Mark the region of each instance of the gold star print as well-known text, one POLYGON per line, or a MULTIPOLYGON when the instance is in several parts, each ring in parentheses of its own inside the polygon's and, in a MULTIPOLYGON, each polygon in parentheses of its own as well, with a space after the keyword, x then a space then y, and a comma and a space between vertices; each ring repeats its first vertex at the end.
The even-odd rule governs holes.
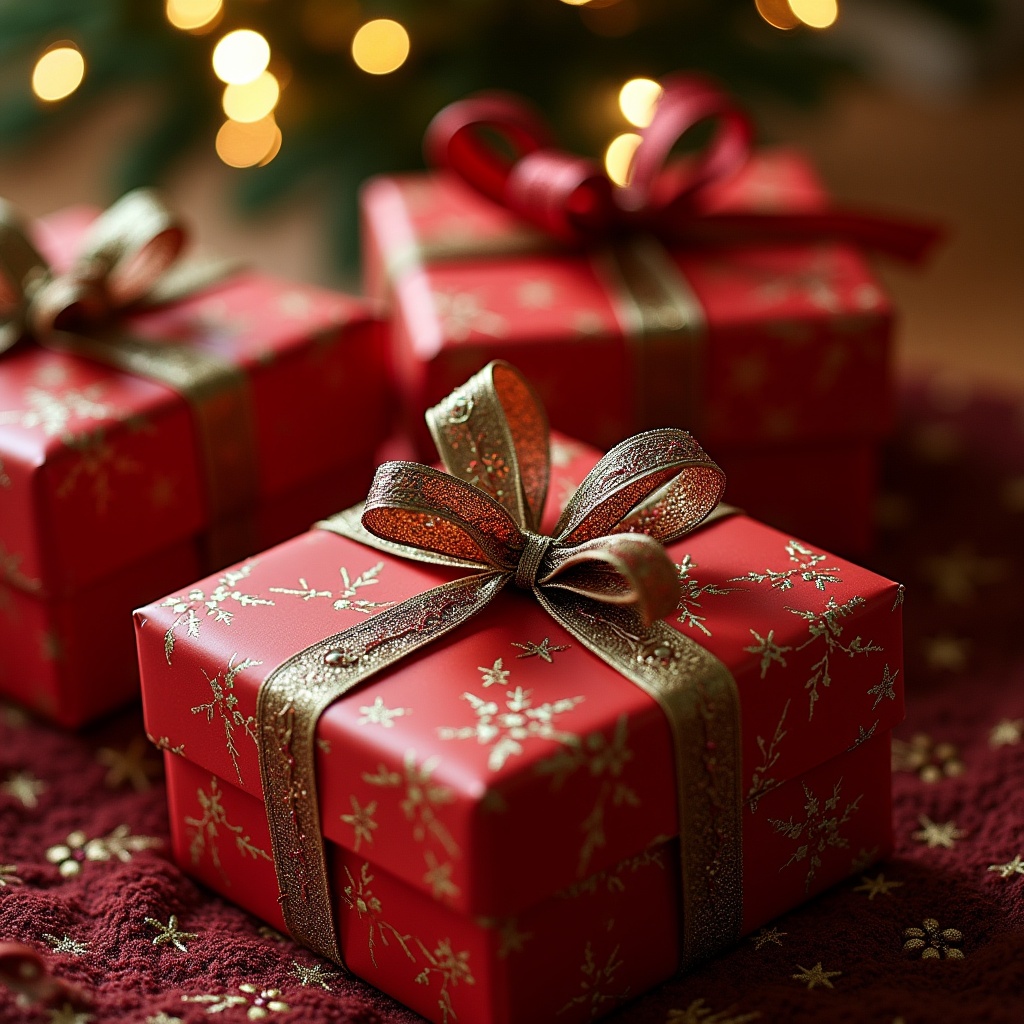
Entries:
POLYGON ((925 639, 925 659, 930 669, 954 672, 960 672, 966 668, 968 655, 971 646, 969 640, 949 635, 942 635, 925 639))
POLYGON ((157 919, 147 917, 144 922, 151 927, 157 929, 157 935, 151 940, 154 946, 168 944, 172 945, 182 952, 187 952, 186 941, 197 937, 197 933, 192 933, 180 930, 177 915, 171 915, 166 925, 162 923, 157 919))
POLYGON ((944 555, 925 557, 922 562, 922 573, 931 583, 937 599, 944 603, 962 606, 970 605, 976 601, 979 587, 998 582, 1006 576, 1008 565, 1004 558, 978 556, 972 544, 959 544, 944 555))
POLYGON ((1016 854, 1008 863, 989 865, 987 870, 991 872, 998 872, 1001 879, 1010 879, 1017 875, 1024 876, 1024 860, 1020 854, 1016 854))
POLYGON ((757 935, 751 937, 755 945, 755 950, 760 951, 766 944, 773 944, 781 947, 783 945, 781 938, 789 933, 780 931, 775 927, 769 928, 762 928, 757 935))
POLYGON ((813 968, 808 969, 796 964, 800 973, 790 976, 794 979, 806 984, 808 991, 813 990, 818 984, 830 989, 834 988, 830 979, 841 975, 842 971, 828 971, 824 970, 820 961, 813 968))
POLYGON ((336 972, 328 969, 320 964, 306 965, 294 960, 292 973, 303 987, 309 987, 318 986, 329 992, 332 991, 329 982, 334 980, 341 976, 336 972))
POLYGON ((65 1003, 61 1008, 49 1010, 49 1015, 48 1024, 89 1024, 95 1019, 93 1015, 85 1012, 79 1012, 69 1003, 65 1003))
POLYGON ((494 661, 493 665, 489 668, 480 665, 477 670, 481 672, 482 684, 485 688, 494 685, 505 685, 511 671, 503 669, 503 659, 499 658, 494 661))
POLYGON ((518 655, 519 659, 537 656, 548 663, 553 663, 553 654, 568 649, 572 645, 551 645, 549 637, 545 637, 540 644, 529 642, 524 643, 512 642, 512 645, 522 649, 525 653, 518 655))
POLYGON ((340 816, 342 821, 353 827, 355 836, 354 851, 359 852, 361 840, 373 844, 373 832, 379 825, 372 819, 377 809, 377 801, 372 801, 364 807, 360 806, 354 795, 349 795, 353 810, 351 814, 344 814, 340 816))
POLYGON ((992 748, 1020 743, 1024 735, 1024 719, 1003 719, 992 728, 989 738, 989 744, 992 748))
POLYGON ((0 786, 0 790, 18 801, 26 808, 35 808, 38 804, 38 796, 45 792, 48 787, 46 783, 27 772, 11 772, 7 778, 0 786))
POLYGON ((152 787, 151 778, 160 774, 161 766, 158 761, 150 757, 150 746, 145 736, 135 736, 125 750, 107 747, 100 748, 96 754, 96 762, 108 768, 103 784, 109 789, 116 789, 128 783, 137 792, 146 792, 152 787))
POLYGON ((942 847, 948 849, 953 849, 956 841, 966 836, 966 832, 958 828, 953 821, 939 824, 924 815, 920 815, 919 820, 922 829, 911 834, 912 838, 925 844, 930 848, 942 847))
POLYGON ((881 872, 876 878, 872 879, 867 876, 862 876, 861 880, 862 884, 853 889, 854 892, 864 892, 867 896, 869 901, 873 901, 876 895, 889 895, 891 889, 904 885, 903 881, 887 881, 881 872))

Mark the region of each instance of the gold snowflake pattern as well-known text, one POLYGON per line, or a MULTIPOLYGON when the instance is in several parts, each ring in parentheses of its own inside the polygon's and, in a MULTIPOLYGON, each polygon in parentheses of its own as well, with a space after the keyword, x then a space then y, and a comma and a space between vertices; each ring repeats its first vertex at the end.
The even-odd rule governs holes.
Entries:
POLYGON ((482 685, 486 688, 495 685, 506 686, 511 671, 503 668, 503 658, 497 658, 491 667, 478 666, 478 670, 481 674, 481 679, 482 685))
POLYGON ((360 725, 376 724, 388 729, 394 727, 394 719, 411 714, 411 708, 399 708, 389 709, 385 704, 382 698, 377 696, 372 705, 362 706, 359 709, 361 716, 359 720, 360 725))
POLYGON ((297 597, 304 601, 308 601, 321 598, 334 599, 333 608, 339 611, 353 611, 368 615, 379 609, 389 607, 395 602, 376 602, 359 598, 358 591, 362 588, 378 584, 380 574, 384 567, 382 560, 352 580, 345 567, 339 569, 343 584, 342 589, 336 593, 330 590, 319 590, 310 586, 305 578, 299 577, 299 588, 269 587, 270 592, 297 597))
POLYGON ((425 850, 424 855, 427 868, 422 879, 423 883, 429 887, 434 898, 440 900, 445 899, 454 900, 460 895, 460 889, 452 880, 454 865, 449 861, 442 862, 438 860, 431 850, 425 850))
POLYGON ((939 958, 964 960, 964 953, 956 946, 964 940, 962 932, 954 928, 940 928, 938 921, 932 917, 922 921, 922 927, 910 927, 904 930, 904 940, 903 948, 905 952, 920 953, 921 958, 935 959, 939 958))
POLYGON ((900 887, 904 884, 902 881, 890 880, 885 879, 884 873, 879 873, 874 879, 867 876, 861 876, 861 884, 855 887, 852 891, 865 893, 869 901, 873 901, 876 895, 890 895, 892 889, 900 887))
POLYGON ((289 1004, 280 999, 281 993, 277 988, 263 989, 248 983, 243 983, 237 987, 241 995, 227 994, 211 994, 192 996, 182 996, 182 1001, 188 1003, 205 1004, 207 1014, 220 1013, 233 1008, 246 1007, 246 1019, 253 1021, 265 1019, 273 1013, 284 1013, 290 1010, 289 1004))
POLYGON ((576 735, 558 730, 555 723, 556 717, 572 711, 585 698, 581 696, 561 699, 533 706, 531 699, 532 691, 517 687, 507 692, 503 709, 497 701, 486 700, 470 692, 464 692, 461 697, 471 705, 476 717, 475 724, 458 727, 438 727, 437 732, 442 740, 476 739, 479 744, 489 746, 488 768, 495 772, 502 769, 510 757, 521 755, 524 750, 524 743, 531 739, 539 739, 571 745, 579 743, 576 735))
POLYGON ((762 636, 756 631, 750 628, 750 632, 754 639, 755 643, 744 648, 744 651, 760 656, 760 678, 764 679, 772 663, 777 663, 783 667, 788 665, 784 655, 792 649, 791 647, 777 644, 774 637, 774 629, 769 630, 766 636, 762 636))
POLYGON ((152 786, 152 778, 161 775, 161 766, 159 762, 149 757, 150 748, 146 738, 140 735, 134 737, 125 749, 106 747, 100 748, 96 754, 96 761, 108 769, 104 779, 104 785, 109 789, 117 789, 127 784, 138 793, 148 791, 152 786))
POLYGON ((751 941, 754 941, 755 950, 759 951, 767 945, 772 945, 783 946, 781 939, 789 933, 781 931, 776 927, 769 928, 761 928, 757 935, 751 937, 751 941))
POLYGON ((841 583, 840 566, 821 567, 820 563, 827 560, 827 554, 814 551, 797 540, 791 538, 784 549, 794 567, 781 570, 766 569, 762 572, 753 570, 742 576, 731 578, 730 582, 750 582, 769 585, 773 589, 784 591, 792 589, 797 581, 810 582, 818 591, 826 591, 828 584, 841 583))
POLYGON ((417 938, 416 942, 427 962, 427 966, 418 974, 415 980, 418 984, 431 985, 435 976, 440 979, 441 985, 437 1005, 441 1012, 442 1024, 448 1024, 452 1020, 458 1020, 453 1007, 450 988, 455 988, 460 984, 474 985, 475 981, 469 965, 469 951, 454 952, 450 938, 440 939, 432 952, 417 938))
POLYGON ((842 834, 841 829, 859 809, 859 804, 863 794, 859 795, 839 813, 842 779, 835 783, 831 795, 822 802, 804 782, 802 786, 805 794, 804 820, 796 823, 792 816, 786 821, 778 819, 767 819, 777 833, 795 841, 803 840, 780 871, 792 864, 807 861, 808 866, 805 878, 805 892, 809 892, 811 884, 823 862, 822 855, 828 848, 849 848, 849 840, 842 834))
POLYGON ((133 474, 140 471, 139 464, 119 452, 108 439, 104 430, 98 429, 66 438, 65 446, 78 455, 67 474, 56 488, 56 496, 64 500, 76 492, 80 482, 89 485, 96 513, 101 516, 107 512, 113 493, 113 477, 133 474))
POLYGON ((477 293, 465 291, 442 291, 438 290, 433 293, 435 310, 443 332, 453 341, 466 341, 474 331, 492 337, 502 337, 507 333, 508 325, 506 320, 503 316, 485 308, 481 298, 477 293))
POLYGON ((72 436, 68 429, 72 420, 100 421, 108 419, 113 413, 112 408, 98 401, 102 393, 102 386, 94 385, 81 390, 71 389, 59 392, 36 386, 28 386, 23 393, 24 408, 15 410, 0 410, 0 425, 13 424, 28 429, 40 429, 46 437, 59 437, 65 440, 72 436))
POLYGON ((120 825, 105 837, 88 839, 84 831, 77 830, 69 834, 64 842, 50 847, 46 852, 46 859, 57 867, 62 876, 71 877, 79 874, 86 862, 102 862, 114 859, 126 863, 131 861, 135 853, 161 846, 163 842, 157 838, 132 834, 128 825, 120 825))
POLYGON ((0 791, 16 800, 25 808, 32 809, 38 806, 40 796, 45 793, 48 787, 46 783, 27 771, 16 771, 9 773, 5 780, 0 786, 0 791))
POLYGON ((670 841, 668 836, 660 835, 655 837, 641 853, 625 859, 611 868, 596 872, 558 892, 556 896, 562 899, 576 899, 586 895, 592 895, 603 889, 609 893, 622 893, 626 891, 626 885, 622 878, 628 873, 633 874, 650 865, 656 865, 663 870, 665 869, 665 853, 664 844, 670 841))
POLYGON ((992 729, 989 736, 989 744, 992 748, 1020 743, 1024 737, 1024 718, 1019 719, 1004 719, 997 723, 992 729))
POLYGON ((755 767, 746 799, 752 813, 756 813, 761 798, 781 783, 771 774, 780 757, 779 747, 787 734, 784 725, 791 701, 787 699, 771 740, 767 741, 760 735, 756 736, 756 742, 762 756, 761 763, 755 767))
POLYGON ((217 778, 211 775, 209 795, 201 787, 197 791, 197 798, 203 815, 199 818, 185 817, 184 822, 194 832, 189 850, 192 864, 197 865, 208 849, 212 864, 226 883, 230 885, 230 878, 222 865, 219 847, 220 829, 224 830, 234 837, 236 847, 241 855, 270 861, 268 854, 262 849, 256 846, 240 825, 233 825, 229 821, 222 803, 222 796, 217 778))
POLYGON ((375 876, 371 873, 369 863, 364 862, 361 868, 358 883, 348 867, 344 867, 349 883, 342 888, 342 899, 348 908, 356 912, 360 921, 366 918, 368 925, 368 949, 373 967, 378 968, 375 951, 377 941, 390 948, 389 937, 397 943, 410 961, 415 962, 415 956, 409 948, 410 935, 400 933, 397 929, 382 917, 383 909, 381 902, 373 893, 371 886, 375 876))
POLYGON ((584 951, 584 958, 580 968, 581 978, 579 987, 580 991, 557 1012, 562 1014, 577 1006, 587 1007, 592 1020, 605 1013, 605 1004, 619 1002, 628 995, 629 989, 614 991, 615 975, 623 965, 623 961, 619 959, 619 945, 614 947, 602 965, 595 957, 592 943, 587 941, 584 951))
POLYGON ((504 918, 478 917, 476 920, 478 925, 496 932, 498 940, 497 957, 504 960, 514 953, 522 952, 527 942, 534 937, 532 933, 521 930, 516 918, 504 918))
POLYGON ((712 635, 706 624, 706 615, 702 613, 702 605, 701 598, 705 595, 721 596, 743 588, 728 588, 709 583, 703 585, 691 575, 691 571, 698 567, 689 554, 685 554, 682 561, 676 564, 677 577, 680 584, 680 599, 676 610, 682 613, 677 616, 677 621, 687 627, 698 630, 708 637, 712 635))
POLYGON ((235 728, 240 728, 257 745, 255 716, 245 716, 237 709, 238 699, 233 691, 236 677, 248 668, 259 666, 263 663, 247 658, 235 665, 237 654, 233 654, 226 669, 211 678, 202 669, 213 694, 213 699, 206 703, 194 706, 190 709, 192 714, 206 714, 208 724, 212 724, 216 712, 224 726, 226 747, 240 783, 243 782, 238 762, 238 749, 235 737, 235 728))
POLYGON ((919 819, 920 829, 912 834, 912 838, 925 844, 930 848, 940 848, 953 849, 957 840, 965 837, 967 833, 956 826, 955 822, 936 823, 925 815, 921 815, 919 819))
POLYGON ((365 841, 371 845, 373 841, 373 831, 378 828, 378 824, 373 818, 378 806, 377 801, 372 801, 362 808, 354 795, 349 795, 353 811, 349 814, 343 814, 339 817, 345 823, 352 826, 354 830, 354 842, 353 851, 359 852, 361 842, 365 841))
POLYGON ((154 918, 149 917, 145 918, 145 924, 155 929, 157 933, 152 940, 152 945, 156 946, 165 945, 172 945, 182 952, 187 952, 187 941, 196 938, 198 934, 185 931, 180 928, 177 915, 171 914, 166 924, 154 918))
POLYGON ((201 615, 213 619, 217 623, 231 625, 236 612, 223 606, 232 601, 239 607, 274 606, 273 600, 246 593, 239 589, 239 584, 248 579, 258 563, 251 560, 235 569, 226 571, 218 578, 217 585, 208 593, 203 589, 195 588, 184 594, 167 597, 160 606, 170 608, 176 617, 165 633, 164 651, 167 664, 171 665, 176 642, 176 631, 183 627, 186 638, 196 640, 201 632, 201 615))
POLYGON ((993 864, 988 866, 987 870, 990 872, 997 872, 1000 878, 1004 880, 1015 878, 1017 876, 1024 876, 1024 861, 1021 854, 1017 854, 1009 861, 1002 864, 993 864))
POLYGON ((382 763, 375 773, 364 773, 362 779, 369 784, 387 788, 404 788, 405 794, 400 806, 407 820, 413 824, 413 837, 416 842, 424 842, 428 834, 438 841, 448 854, 453 857, 459 855, 459 847, 437 814, 437 808, 452 803, 455 797, 451 789, 432 780, 433 773, 440 763, 440 757, 433 755, 417 766, 415 751, 409 750, 404 753, 402 774, 392 772, 382 763))
POLYGON ((875 697, 871 710, 874 710, 883 699, 887 699, 894 702, 896 698, 895 689, 895 681, 901 670, 897 669, 896 672, 891 674, 888 664, 885 664, 883 668, 883 677, 875 686, 871 687, 867 690, 867 694, 875 697))
POLYGON ((338 972, 326 968, 321 964, 306 965, 294 960, 292 972, 302 987, 319 987, 328 992, 332 991, 330 983, 341 976, 338 972))
POLYGON ((41 934, 40 938, 48 943, 52 952, 74 956, 84 956, 89 950, 89 942, 75 939, 66 934, 59 937, 49 932, 41 934))
POLYGON ((53 1008, 48 1011, 48 1024, 91 1024, 95 1019, 94 1015, 83 1011, 78 1011, 71 1003, 65 1003, 59 1008, 53 1008))
POLYGON ((722 1011, 713 1012, 702 997, 693 1001, 684 1009, 670 1009, 665 1024, 747 1024, 762 1017, 760 1012, 736 1013, 736 1007, 732 1006, 722 1011))
POLYGON ((849 751, 855 750, 874 736, 881 719, 876 719, 870 726, 858 725, 858 735, 847 749, 849 751))
POLYGON ((813 968, 808 969, 796 964, 799 973, 791 976, 794 980, 798 980, 806 985, 809 992, 819 985, 831 989, 835 988, 830 980, 841 975, 842 971, 828 971, 824 969, 820 960, 813 968))
POLYGON ((0 864, 0 888, 11 887, 24 884, 23 880, 17 875, 18 866, 14 864, 0 864))
POLYGON ((946 742, 935 742, 928 734, 915 734, 910 741, 894 739, 892 743, 892 767, 894 771, 909 772, 917 774, 920 779, 927 783, 934 783, 944 778, 960 776, 964 771, 964 763, 960 760, 958 748, 954 744, 946 742))
POLYGON ((524 643, 512 642, 512 646, 520 648, 525 652, 516 657, 521 659, 535 656, 548 663, 553 663, 553 654, 569 649, 570 645, 551 645, 549 637, 544 637, 539 644, 528 641, 524 643))

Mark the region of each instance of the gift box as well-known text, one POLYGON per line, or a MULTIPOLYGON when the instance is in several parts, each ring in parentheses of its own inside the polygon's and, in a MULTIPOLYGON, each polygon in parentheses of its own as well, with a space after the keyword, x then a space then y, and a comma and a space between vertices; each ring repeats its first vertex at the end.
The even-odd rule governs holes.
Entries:
MULTIPOLYGON (((715 149, 716 175, 691 193, 679 185, 676 205, 688 203, 682 220, 647 196, 632 197, 647 213, 631 219, 610 201, 606 226, 592 231, 550 216, 581 198, 596 206, 597 168, 557 153, 519 102, 476 99, 454 104, 437 116, 426 149, 442 171, 377 177, 362 190, 365 291, 385 304, 400 389, 421 446, 428 442, 417 411, 432 405, 490 358, 508 359, 526 373, 545 401, 553 427, 605 449, 636 430, 665 425, 684 426, 702 439, 729 475, 731 500, 768 522, 848 553, 869 547, 876 481, 876 450, 892 424, 891 304, 859 248, 836 240, 846 235, 879 248, 903 239, 899 225, 887 233, 875 219, 836 215, 816 174, 800 153, 779 149, 734 159, 747 142, 733 139, 733 159, 723 164, 715 149), (522 158, 505 167, 471 136, 480 125, 503 137, 522 158), (830 494, 828 519, 820 518, 816 494, 830 494)), ((636 169, 667 128, 679 135, 673 104, 691 104, 703 84, 683 80, 667 87, 633 165, 636 169)), ((741 117, 726 98, 719 94, 692 112, 741 117)))
MULTIPOLYGON (((0 231, 0 262, 7 287, 0 345, 0 692, 66 726, 77 726, 125 702, 139 692, 130 613, 139 604, 288 536, 364 493, 373 471, 375 447, 386 433, 384 352, 378 324, 362 302, 323 290, 280 281, 249 269, 194 262, 151 275, 162 285, 178 279, 163 301, 141 302, 127 290, 177 244, 178 226, 149 193, 132 193, 101 217, 84 208, 66 210, 26 227, 5 206, 0 231), (88 306, 102 288, 115 310, 93 316, 88 306)), ((230 576, 188 611, 189 632, 214 619, 226 622, 251 601, 243 577, 230 576)))
MULTIPOLYGON (((530 402, 516 402, 519 444, 502 448, 502 424, 483 394, 498 366, 440 408, 446 467, 492 496, 452 485, 450 477, 402 462, 382 466, 363 512, 350 510, 236 568, 261 602, 187 636, 178 593, 135 613, 147 730, 165 752, 174 854, 185 871, 437 1022, 589 1021, 887 854, 891 846, 889 734, 902 715, 901 586, 738 513, 723 516, 668 544, 668 618, 643 628, 623 608, 631 587, 651 602, 665 580, 635 552, 682 514, 692 526, 716 501, 713 466, 680 430, 645 434, 603 458, 583 444, 556 438, 546 502, 540 500, 548 441, 530 402), (525 494, 541 525, 525 537, 518 563, 502 562, 498 505, 512 507, 525 494), (473 562, 457 523, 476 522, 493 568, 467 577, 473 562), (400 520, 405 541, 462 552, 460 565, 392 544, 400 520), (567 515, 572 551, 538 538, 568 533, 552 526, 572 492, 567 515), (596 515, 624 525, 614 537, 585 538, 596 515), (502 588, 465 616, 464 588, 502 588), (599 548, 609 557, 586 570, 579 559, 599 548), (336 677, 362 682, 337 700, 336 677)), ((219 585, 212 577, 195 585, 201 595, 219 585)))

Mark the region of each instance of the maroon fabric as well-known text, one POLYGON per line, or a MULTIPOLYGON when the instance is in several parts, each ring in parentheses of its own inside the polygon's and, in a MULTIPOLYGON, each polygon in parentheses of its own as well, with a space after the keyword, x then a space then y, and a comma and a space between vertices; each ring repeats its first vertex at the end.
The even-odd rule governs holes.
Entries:
MULTIPOLYGON (((887 459, 881 542, 868 565, 906 584, 906 682, 909 707, 894 782, 895 856, 863 874, 901 884, 871 898, 858 877, 774 923, 776 938, 746 938, 729 955, 630 1003, 611 1019, 622 1024, 737 1024, 746 1020, 894 1022, 1020 1021, 1024 1016, 1024 872, 1012 866, 1024 850, 1024 399, 955 391, 920 382, 903 388, 903 422, 887 459), (922 816, 956 831, 949 849, 921 841, 922 816), (794 979, 819 965, 831 987, 794 979), (933 937, 923 922, 937 921, 935 957, 921 956, 933 937), (924 947, 903 949, 911 927, 922 932, 924 947)), ((18 1002, 15 993, 0 986, 0 1022, 95 1022, 242 1021, 265 988, 290 1009, 270 1009, 266 1020, 406 1024, 420 1019, 361 982, 347 978, 291 942, 262 931, 260 922, 195 885, 166 858, 167 819, 159 778, 146 790, 148 768, 159 771, 155 753, 119 772, 111 751, 124 751, 140 733, 137 713, 80 736, 65 735, 0 707, 0 941, 22 942, 40 955, 52 976, 81 990, 89 1009, 18 1002), (124 851, 127 859, 87 860, 77 875, 64 877, 46 853, 77 829, 92 838, 109 836, 120 826, 161 844, 124 851), (303 985, 296 968, 319 964, 328 972, 327 986, 303 985), (147 918, 165 925, 176 914, 187 951, 179 950, 147 918), (216 1002, 185 1002, 182 998, 220 994, 245 1000, 213 1014, 216 1002)))

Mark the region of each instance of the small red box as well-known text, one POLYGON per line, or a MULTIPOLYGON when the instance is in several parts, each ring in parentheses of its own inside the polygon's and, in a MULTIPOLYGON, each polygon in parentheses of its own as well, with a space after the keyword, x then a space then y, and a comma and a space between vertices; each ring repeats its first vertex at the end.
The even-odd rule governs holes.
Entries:
MULTIPOLYGON (((640 429, 673 424, 696 434, 730 478, 730 500, 771 524, 844 552, 864 552, 870 543, 875 490, 876 448, 892 422, 890 343, 893 310, 861 253, 846 244, 762 244, 667 251, 650 238, 580 254, 563 249, 451 175, 441 173, 381 177, 369 182, 362 194, 365 290, 388 307, 390 342, 405 408, 411 412, 430 406, 490 359, 504 358, 520 368, 539 391, 554 427, 604 449, 640 429), (817 494, 829 494, 828 516, 822 516, 817 494), (659 329, 674 318, 679 331, 659 329)), ((827 197, 813 170, 799 154, 782 150, 757 154, 737 175, 708 189, 707 205, 718 212, 811 211, 823 208, 827 197)), ((421 442, 428 440, 418 421, 412 428, 421 442)))
MULTIPOLYGON (((168 387, 85 358, 25 341, 0 357, 0 687, 0 692, 67 726, 77 726, 125 702, 137 693, 138 675, 128 621, 131 609, 216 567, 307 528, 310 522, 363 495, 373 472, 375 449, 387 432, 383 345, 379 325, 364 304, 345 296, 244 271, 174 303, 124 316, 116 326, 151 344, 186 342, 242 371, 251 399, 257 477, 250 503, 231 521, 211 524, 195 423, 187 401, 168 387)), ((72 208, 34 225, 35 243, 58 269, 65 265, 96 214, 72 208)), ((246 600, 240 580, 198 610, 199 617, 227 617, 246 600)))
MULTIPOLYGON (((577 643, 529 595, 509 587, 453 634, 404 660, 327 709, 317 729, 317 787, 341 946, 349 968, 438 1024, 525 1024, 541 1020, 589 1021, 672 974, 679 966, 678 848, 674 765, 667 719, 650 697, 577 643)), ((739 514, 703 527, 667 549, 681 578, 681 603, 669 621, 725 662, 737 683, 741 704, 743 831, 742 932, 748 932, 888 853, 891 846, 889 735, 903 714, 900 586, 739 514)), ((181 866, 211 887, 283 930, 257 754, 255 712, 260 683, 298 650, 465 571, 400 560, 324 530, 313 530, 235 569, 260 603, 241 608, 230 622, 202 619, 199 635, 189 637, 185 615, 219 584, 215 577, 135 613, 147 730, 165 751, 174 852, 181 866)), ((550 529, 557 509, 597 459, 592 448, 559 441, 544 523, 550 529)))

